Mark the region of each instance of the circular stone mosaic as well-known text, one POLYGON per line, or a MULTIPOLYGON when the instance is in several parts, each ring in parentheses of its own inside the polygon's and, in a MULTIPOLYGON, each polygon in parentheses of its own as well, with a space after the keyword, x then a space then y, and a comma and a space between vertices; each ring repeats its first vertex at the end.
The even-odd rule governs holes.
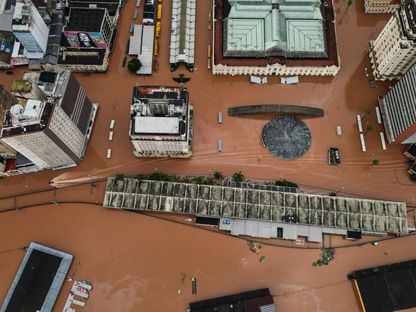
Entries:
POLYGON ((311 142, 311 134, 309 129, 304 122, 294 117, 285 115, 273 119, 264 126, 262 138, 264 144, 267 150, 273 155, 284 160, 294 160, 304 155, 309 149, 311 142))

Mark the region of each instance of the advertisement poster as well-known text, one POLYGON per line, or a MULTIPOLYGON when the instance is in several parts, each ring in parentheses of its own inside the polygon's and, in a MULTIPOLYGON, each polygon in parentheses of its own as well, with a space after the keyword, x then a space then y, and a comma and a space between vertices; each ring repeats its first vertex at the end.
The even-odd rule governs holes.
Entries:
POLYGON ((103 37, 101 33, 97 32, 80 32, 68 31, 63 33, 66 39, 70 46, 76 48, 80 47, 83 48, 93 48, 104 49, 106 48, 106 44, 103 37))

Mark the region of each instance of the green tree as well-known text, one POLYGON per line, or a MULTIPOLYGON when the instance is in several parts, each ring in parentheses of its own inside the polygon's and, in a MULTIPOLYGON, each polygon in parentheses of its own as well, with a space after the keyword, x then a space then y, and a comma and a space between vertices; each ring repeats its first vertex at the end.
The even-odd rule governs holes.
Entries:
POLYGON ((345 13, 348 11, 349 7, 353 4, 353 0, 347 0, 347 7, 345 13))
POLYGON ((292 187, 296 188, 299 186, 296 183, 289 181, 285 179, 280 179, 275 182, 275 185, 279 186, 292 187))
POLYGON ((381 160, 375 159, 372 160, 372 165, 379 165, 380 161, 381 160))
POLYGON ((181 73, 181 74, 178 75, 178 77, 173 77, 172 79, 176 82, 181 84, 182 85, 187 82, 190 81, 191 78, 187 77, 185 77, 185 75, 181 73))
POLYGON ((187 176, 186 176, 182 178, 181 182, 184 183, 192 183, 192 178, 191 178, 187 176))
POLYGON ((371 114, 371 110, 372 109, 368 108, 364 111, 364 115, 360 118, 363 119, 369 115, 371 114))
POLYGON ((127 67, 130 72, 135 73, 142 67, 142 63, 136 58, 132 58, 128 63, 127 67))
POLYGON ((223 174, 219 171, 215 171, 214 174, 214 178, 218 180, 223 180, 224 178, 223 174))
POLYGON ((195 177, 194 178, 194 182, 197 184, 204 184, 205 180, 203 176, 197 176, 195 177))
POLYGON ((116 174, 115 178, 115 182, 122 181, 123 181, 125 177, 124 174, 116 174))
POLYGON ((364 135, 373 130, 373 128, 371 124, 367 123, 366 128, 366 132, 365 130, 364 135))
POLYGON ((241 171, 237 171, 239 172, 235 172, 232 177, 233 179, 233 181, 238 182, 243 182, 245 180, 245 176, 243 175, 241 171))

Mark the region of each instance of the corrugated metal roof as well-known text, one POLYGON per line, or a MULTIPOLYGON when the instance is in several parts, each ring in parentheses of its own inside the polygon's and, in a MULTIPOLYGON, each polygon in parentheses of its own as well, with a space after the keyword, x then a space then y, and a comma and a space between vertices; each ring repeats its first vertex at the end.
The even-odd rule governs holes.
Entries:
POLYGON ((237 0, 231 2, 231 8, 225 24, 227 41, 226 50, 229 52, 237 51, 242 52, 252 52, 254 51, 263 52, 269 49, 276 48, 290 52, 325 53, 326 50, 323 23, 323 17, 320 8, 321 4, 319 0, 310 0, 306 1, 300 0, 266 0, 258 1, 254 4, 249 1, 237 0))
POLYGON ((142 25, 134 25, 134 29, 133 34, 130 38, 129 50, 128 54, 131 55, 139 55, 140 53, 141 46, 142 42, 142 25))
POLYGON ((155 25, 144 25, 142 31, 142 38, 141 42, 140 53, 138 54, 138 58, 143 66, 140 69, 136 74, 152 74, 153 66, 153 55, 154 43, 154 39, 155 25))

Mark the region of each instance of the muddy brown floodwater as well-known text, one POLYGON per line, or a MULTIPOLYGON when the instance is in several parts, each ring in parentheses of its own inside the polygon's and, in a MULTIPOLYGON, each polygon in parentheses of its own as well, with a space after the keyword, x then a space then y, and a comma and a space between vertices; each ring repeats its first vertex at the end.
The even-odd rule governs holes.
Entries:
MULTIPOLYGON (((347 10, 347 2, 339 0, 335 2, 337 14, 337 36, 341 61, 341 70, 336 77, 301 77, 299 85, 278 85, 278 77, 271 77, 268 85, 250 85, 247 77, 213 76, 207 68, 207 48, 211 41, 211 33, 208 29, 208 13, 211 8, 211 0, 198 1, 196 48, 196 68, 193 74, 189 73, 182 67, 174 73, 170 73, 168 60, 171 8, 170 1, 164 2, 158 71, 151 76, 135 76, 122 67, 135 1, 128 1, 119 23, 117 40, 107 73, 90 75, 76 74, 91 100, 101 104, 85 158, 78 167, 66 170, 50 171, 11 178, 1 182, 0 196, 46 187, 51 179, 64 185, 120 173, 129 175, 157 170, 166 172, 208 174, 220 169, 225 175, 240 170, 249 178, 268 179, 286 178, 305 186, 311 186, 369 197, 389 199, 415 203, 415 186, 408 178, 402 153, 405 147, 400 145, 389 145, 387 151, 382 151, 379 134, 383 127, 377 124, 374 108, 377 102, 377 97, 386 93, 390 83, 376 82, 377 88, 370 88, 364 72, 365 67, 370 68, 367 50, 369 40, 374 39, 388 20, 389 15, 377 14, 364 14, 362 2, 357 1, 347 10), (193 158, 186 160, 164 159, 138 159, 133 156, 128 134, 132 88, 134 84, 175 85, 171 78, 182 72, 193 79, 185 85, 190 89, 190 99, 195 108, 193 158), (302 157, 294 161, 279 160, 267 152, 261 144, 261 132, 267 118, 238 118, 226 116, 227 109, 233 105, 276 103, 311 105, 325 110, 325 118, 305 119, 312 132, 312 142, 309 151, 302 157), (366 118, 374 129, 366 135, 367 153, 361 152, 355 115, 362 114, 371 106, 372 114, 366 118), (331 146, 339 147, 341 153, 342 165, 337 167, 327 165, 327 149, 331 146), (110 119, 117 120, 112 143, 107 140, 110 119), (216 142, 219 137, 223 140, 223 153, 216 152, 216 142), (221 126, 217 122, 218 111, 223 111, 224 121, 221 126), (342 126, 343 136, 336 136, 336 125, 342 126), (107 148, 113 149, 112 159, 106 159, 107 148), (380 159, 380 165, 372 166, 372 159, 380 159)), ((8 87, 12 77, 1 73, 1 82, 8 87)), ((19 69, 15 75, 17 79, 23 70, 19 69)))
MULTIPOLYGON (((2 214, 0 220, 1 251, 0 256, 0 298, 4 298, 23 256, 21 248, 33 241, 72 253, 74 258, 69 274, 78 279, 85 279, 93 282, 94 288, 84 311, 108 311, 185 312, 189 302, 269 286, 279 311, 343 311, 350 312, 359 311, 351 284, 346 277, 352 270, 414 258, 416 250, 404 247, 416 244, 416 237, 412 236, 383 242, 376 246, 370 245, 338 249, 331 264, 325 267, 313 267, 311 263, 319 258, 319 250, 294 249, 264 246, 260 254, 266 257, 261 264, 257 255, 249 251, 246 241, 237 238, 132 213, 105 209, 98 205, 61 204, 37 207, 2 214), (198 295, 192 295, 190 277, 197 277, 198 295), (181 271, 187 275, 185 282, 181 283, 181 271)), ((70 289, 70 283, 65 283, 54 310, 61 311, 70 289)))
MULTIPOLYGON (((200 0, 197 7, 196 68, 192 75, 182 68, 170 74, 168 60, 171 7, 171 1, 164 1, 158 71, 148 77, 137 77, 122 67, 135 1, 129 0, 121 17, 118 36, 107 74, 76 75, 90 99, 100 105, 95 125, 85 158, 77 168, 11 177, 0 181, 0 197, 48 188, 51 180, 62 186, 99 179, 117 173, 128 175, 153 171, 192 174, 209 174, 219 170, 227 175, 239 170, 251 179, 270 179, 285 178, 301 184, 304 191, 312 187, 322 188, 323 192, 338 191, 362 196, 415 203, 415 185, 408 180, 403 154, 404 146, 389 145, 386 152, 382 150, 379 137, 382 127, 377 124, 374 108, 378 97, 388 91, 390 83, 376 82, 377 88, 370 88, 363 69, 370 66, 367 51, 368 41, 375 38, 388 19, 390 15, 363 14, 363 1, 355 1, 348 11, 346 1, 336 0, 338 45, 342 68, 336 77, 301 77, 299 85, 279 85, 277 77, 269 77, 269 85, 250 85, 247 77, 213 76, 207 68, 207 50, 212 34, 208 29, 208 15, 212 1, 200 0), (132 88, 134 84, 173 85, 172 77, 182 72, 193 79, 186 84, 195 111, 193 157, 187 160, 163 159, 138 159, 133 156, 128 134, 132 88), (262 103, 309 105, 325 109, 325 118, 304 119, 312 133, 311 147, 303 157, 293 161, 284 161, 271 156, 261 145, 261 131, 269 118, 236 118, 226 116, 227 109, 231 106, 262 103), (355 116, 363 113, 370 106, 373 112, 367 119, 374 129, 366 135, 367 153, 361 152, 355 116), (339 147, 343 164, 335 167, 327 165, 327 149, 331 146, 339 147), (110 119, 116 120, 113 142, 107 141, 110 119), (217 153, 216 142, 219 137, 223 140, 223 153, 217 153), (343 135, 338 137, 335 130, 337 125, 342 126, 343 135), (223 112, 223 124, 217 124, 217 114, 223 112), (106 159, 107 148, 113 149, 112 159, 106 159), (380 166, 371 166, 372 159, 380 159, 380 166)), ((261 287, 270 287, 280 311, 358 311, 358 305, 346 276, 351 270, 416 258, 414 236, 384 242, 376 246, 368 245, 337 250, 335 260, 327 267, 315 268, 310 264, 319 257, 319 250, 292 249, 268 246, 264 248, 265 261, 261 264, 255 255, 249 252, 245 240, 131 213, 107 210, 96 204, 60 204, 0 213, 0 299, 4 297, 23 256, 22 248, 32 240, 76 255, 70 272, 77 278, 90 280, 95 287, 85 311, 162 311, 183 312, 189 302, 261 287), (198 295, 191 296, 190 280, 180 283, 181 271, 198 279, 198 295)), ((102 202, 103 189, 72 188, 58 193, 59 201, 102 202)), ((18 206, 28 206, 52 200, 51 194, 39 193, 17 198, 18 206)), ((12 79, 20 78, 24 68, 18 68, 12 77, 0 72, 0 83, 9 88, 12 79)), ((61 311, 70 286, 65 285, 56 305, 56 311, 61 311)), ((14 206, 13 198, 0 201, 0 210, 14 206)))

